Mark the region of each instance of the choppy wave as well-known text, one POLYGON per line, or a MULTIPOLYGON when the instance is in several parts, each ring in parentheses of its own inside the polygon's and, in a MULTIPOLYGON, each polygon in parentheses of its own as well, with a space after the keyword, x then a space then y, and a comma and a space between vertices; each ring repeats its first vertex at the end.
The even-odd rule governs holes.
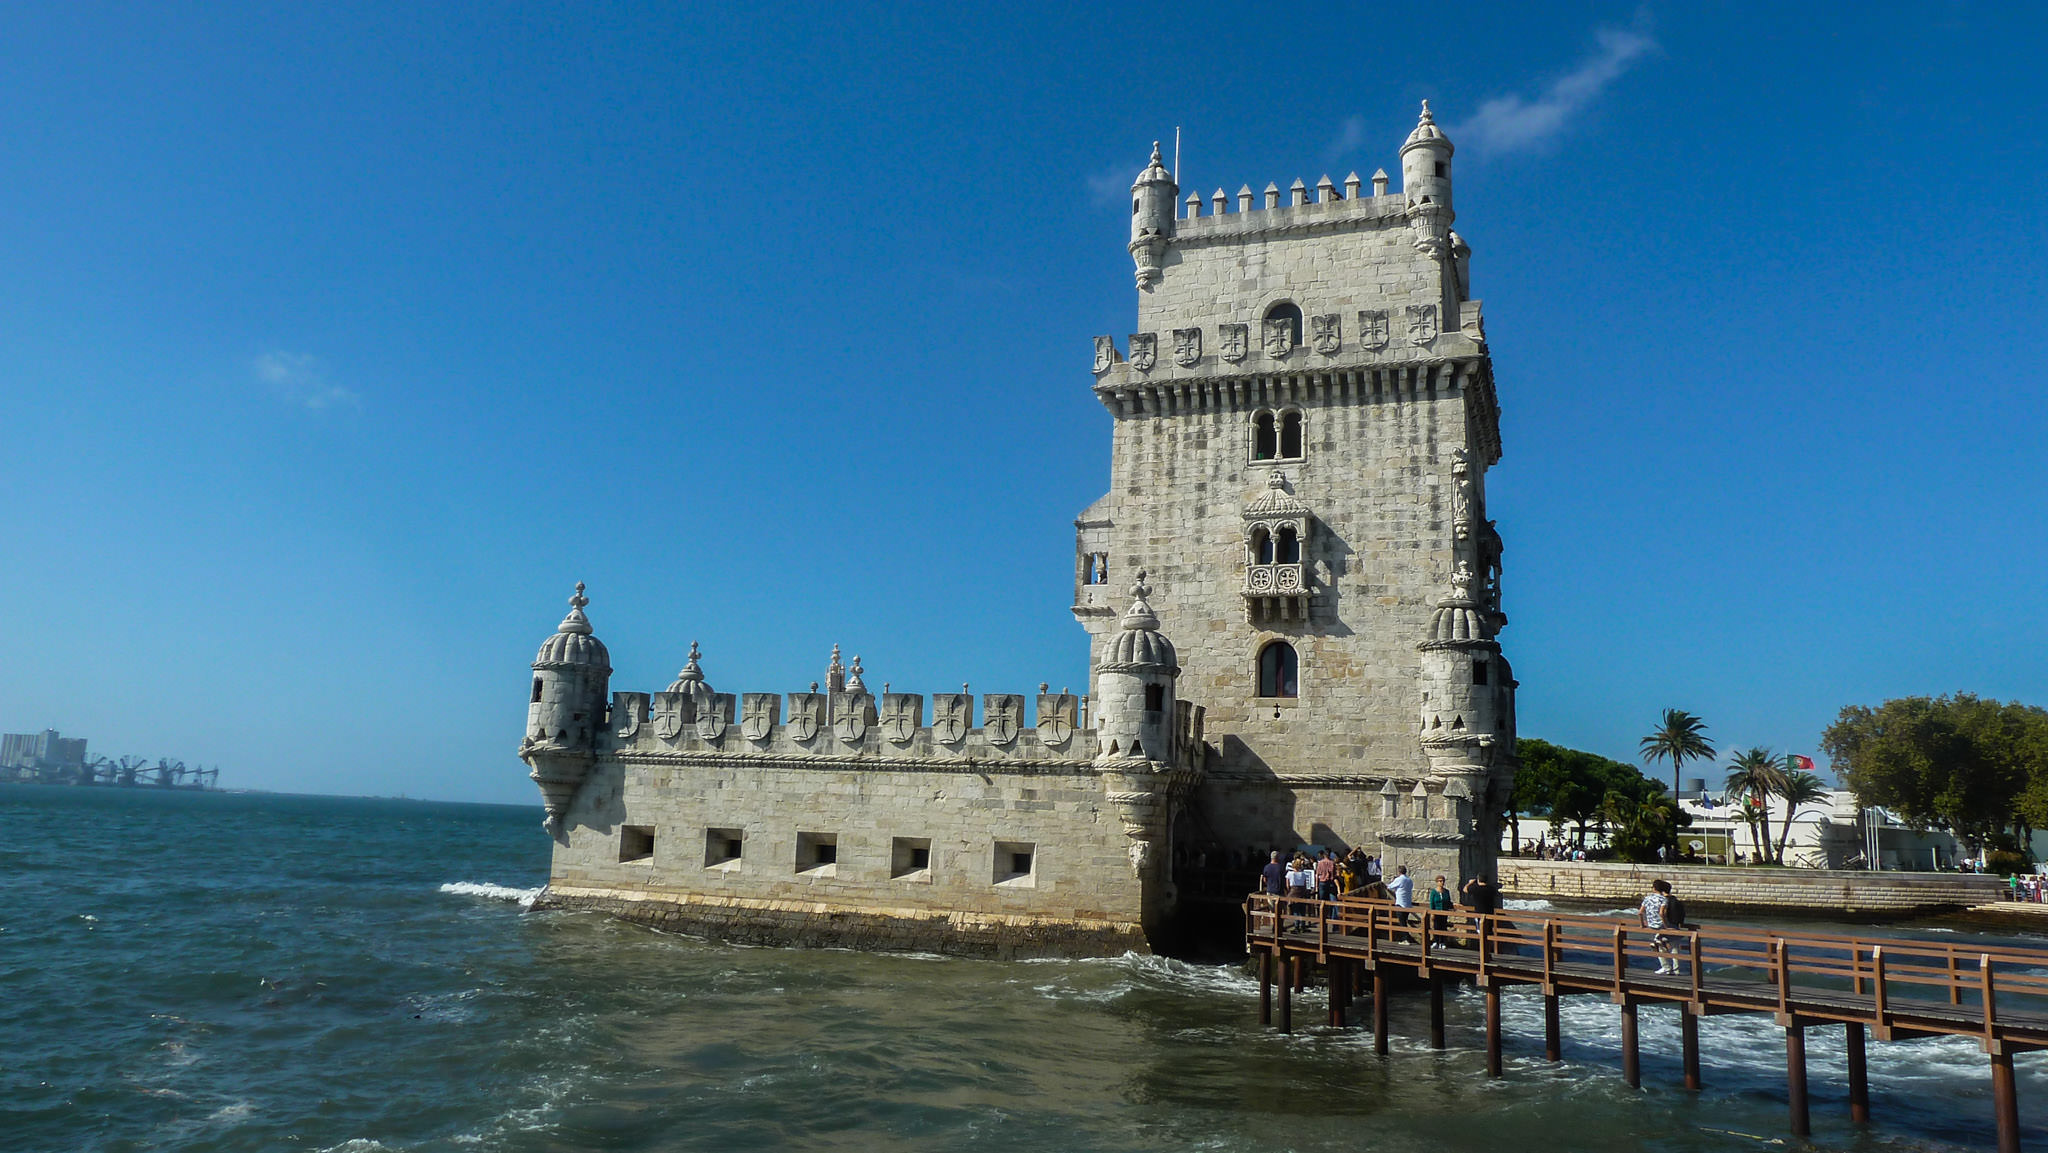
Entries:
POLYGON ((448 882, 440 885, 439 892, 518 902, 522 908, 530 907, 542 891, 542 887, 518 888, 486 882, 448 882))

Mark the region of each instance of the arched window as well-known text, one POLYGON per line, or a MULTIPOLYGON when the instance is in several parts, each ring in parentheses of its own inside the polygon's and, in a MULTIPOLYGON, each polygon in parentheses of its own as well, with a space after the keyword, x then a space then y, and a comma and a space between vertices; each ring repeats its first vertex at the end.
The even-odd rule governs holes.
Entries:
POLYGON ((1259 652, 1259 696, 1266 698, 1294 698, 1298 696, 1298 657, 1293 646, 1283 641, 1272 641, 1259 652))
POLYGON ((1279 441, 1276 431, 1274 414, 1269 411, 1260 411, 1254 418, 1253 460, 1273 460, 1279 453, 1279 441))
POLYGON ((1299 347, 1302 343, 1303 327, 1303 315, 1300 307, 1288 302, 1281 302, 1270 307, 1264 316, 1266 320, 1286 319, 1290 322, 1293 346, 1299 347))
POLYGON ((1272 539, 1265 527, 1261 526, 1253 529, 1253 534, 1251 552, 1254 564, 1270 564, 1274 562, 1274 547, 1272 539))
POLYGON ((1295 527, 1287 524, 1279 530, 1275 555, 1277 562, 1281 564, 1299 564, 1301 559, 1299 541, 1295 527))
POLYGON ((1284 458, 1297 459, 1303 456, 1302 415, 1299 410, 1291 410, 1283 414, 1279 445, 1279 455, 1284 458))

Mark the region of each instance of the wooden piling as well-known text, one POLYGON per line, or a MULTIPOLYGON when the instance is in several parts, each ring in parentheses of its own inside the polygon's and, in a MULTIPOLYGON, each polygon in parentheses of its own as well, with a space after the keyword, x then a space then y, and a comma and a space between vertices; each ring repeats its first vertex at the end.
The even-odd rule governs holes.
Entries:
POLYGON ((2002 1047, 1991 1055, 1998 1149, 2000 1153, 2021 1153, 2014 1067, 2011 1052, 2002 1047))
POLYGON ((1845 1044, 1849 1100, 1852 1123, 1859 1125, 1868 1125, 1870 1118, 1869 1092, 1866 1065, 1865 1029, 1862 1024, 1852 1022, 1846 1025, 1845 1044))
POLYGON ((1810 1136, 1810 1117, 1807 1087, 1804 1025, 1796 1021, 1786 1025, 1787 1078, 1791 1128, 1793 1135, 1803 1139, 1810 1136))
POLYGON ((1489 983, 1485 988, 1486 1048, 1487 1075, 1491 1078, 1502 1077, 1502 1050, 1500 988, 1497 983, 1489 983))
POLYGON ((1342 959, 1332 957, 1325 968, 1328 988, 1328 1022, 1331 1027, 1342 1028, 1346 1025, 1345 1001, 1346 963, 1342 959))
POLYGON ((1554 993, 1546 993, 1543 998, 1544 1006, 1545 1046, 1545 1060, 1552 1062, 1561 1061, 1561 1035, 1559 1011, 1559 996, 1554 993))
POLYGON ((1632 1088, 1640 1088, 1637 1003, 1631 999, 1624 999, 1621 1006, 1621 1035, 1623 1072, 1625 1083, 1632 1088))
POLYGON ((1282 956, 1279 986, 1279 1031, 1283 1033, 1292 1033, 1292 999, 1293 983, 1291 970, 1295 962, 1293 958, 1282 956))
POLYGON ((1698 1019, 1689 1006, 1681 1005, 1678 1010, 1680 1014, 1684 1084, 1686 1090, 1696 1092, 1702 1088, 1700 1069, 1698 1019))
POLYGON ((1258 955, 1259 1000, 1259 1023, 1263 1026, 1270 1026, 1272 1022, 1272 1007, 1274 953, 1262 950, 1258 955))
POLYGON ((1372 976, 1372 996, 1376 1055, 1385 1056, 1389 1053, 1389 1025, 1387 983, 1385 969, 1375 967, 1372 976))
POLYGON ((1433 974, 1429 977, 1430 1017, 1430 1047, 1439 1050, 1446 1048, 1444 1005, 1444 986, 1441 976, 1433 974))

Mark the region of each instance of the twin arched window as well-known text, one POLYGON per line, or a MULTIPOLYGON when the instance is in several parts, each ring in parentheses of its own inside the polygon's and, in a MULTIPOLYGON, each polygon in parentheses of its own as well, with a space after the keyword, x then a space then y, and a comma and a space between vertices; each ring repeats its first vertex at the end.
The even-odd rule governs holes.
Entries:
POLYGON ((1253 432, 1252 459, 1256 461, 1283 459, 1300 459, 1303 454, 1302 413, 1296 409, 1289 409, 1279 413, 1269 410, 1261 410, 1253 416, 1253 432))
POLYGON ((1253 529, 1250 564, 1301 564, 1301 548, 1298 532, 1292 524, 1281 525, 1276 533, 1270 532, 1262 525, 1253 529))
POLYGON ((1296 698, 1299 692, 1299 666, 1297 652, 1291 644, 1277 640, 1269 643, 1260 650, 1258 660, 1259 696, 1263 698, 1296 698))

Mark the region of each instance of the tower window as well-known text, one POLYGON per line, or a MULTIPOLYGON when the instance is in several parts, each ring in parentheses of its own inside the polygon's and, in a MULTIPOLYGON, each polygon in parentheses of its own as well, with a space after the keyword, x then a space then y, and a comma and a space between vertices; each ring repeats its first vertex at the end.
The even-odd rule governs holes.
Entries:
POLYGON ((1281 457, 1292 459, 1299 458, 1303 455, 1302 446, 1302 414, 1298 411, 1288 411, 1283 415, 1282 420, 1279 449, 1281 457))
POLYGON ((1274 563, 1274 546, 1271 536, 1265 527, 1261 526, 1254 529, 1251 552, 1253 559, 1252 563, 1261 565, 1274 563))
POLYGON ((1279 455, 1279 440, 1276 430, 1274 414, 1269 411, 1261 411, 1254 417, 1253 460, 1271 460, 1279 455))
POLYGON ((1474 685, 1487 685, 1489 681, 1489 662, 1485 660, 1476 660, 1472 667, 1472 680, 1474 685))
POLYGON ((654 829, 650 826, 622 826, 620 832, 619 862, 626 862, 650 858, 654 851, 654 829))
POLYGON ((1434 175, 1439 178, 1447 176, 1447 164, 1441 160, 1434 163, 1434 175))
POLYGON ((1293 525, 1286 525, 1279 530, 1276 551, 1277 562, 1283 564, 1298 564, 1301 560, 1300 545, 1296 530, 1293 525))
POLYGON ((1286 319, 1290 322, 1293 343, 1297 348, 1302 344, 1303 330, 1303 314, 1299 307, 1289 302, 1281 302, 1269 308, 1265 315, 1266 320, 1286 319))
POLYGON ((542 701, 543 687, 543 682, 541 678, 537 677, 533 680, 531 702, 538 703, 542 701))
POLYGON ((1148 714, 1158 714, 1164 710, 1164 686, 1153 684, 1145 686, 1145 709, 1148 714))
POLYGON ((1260 650, 1258 661, 1259 696, 1266 698, 1294 698, 1298 696, 1298 656, 1293 646, 1283 641, 1273 641, 1260 650))

